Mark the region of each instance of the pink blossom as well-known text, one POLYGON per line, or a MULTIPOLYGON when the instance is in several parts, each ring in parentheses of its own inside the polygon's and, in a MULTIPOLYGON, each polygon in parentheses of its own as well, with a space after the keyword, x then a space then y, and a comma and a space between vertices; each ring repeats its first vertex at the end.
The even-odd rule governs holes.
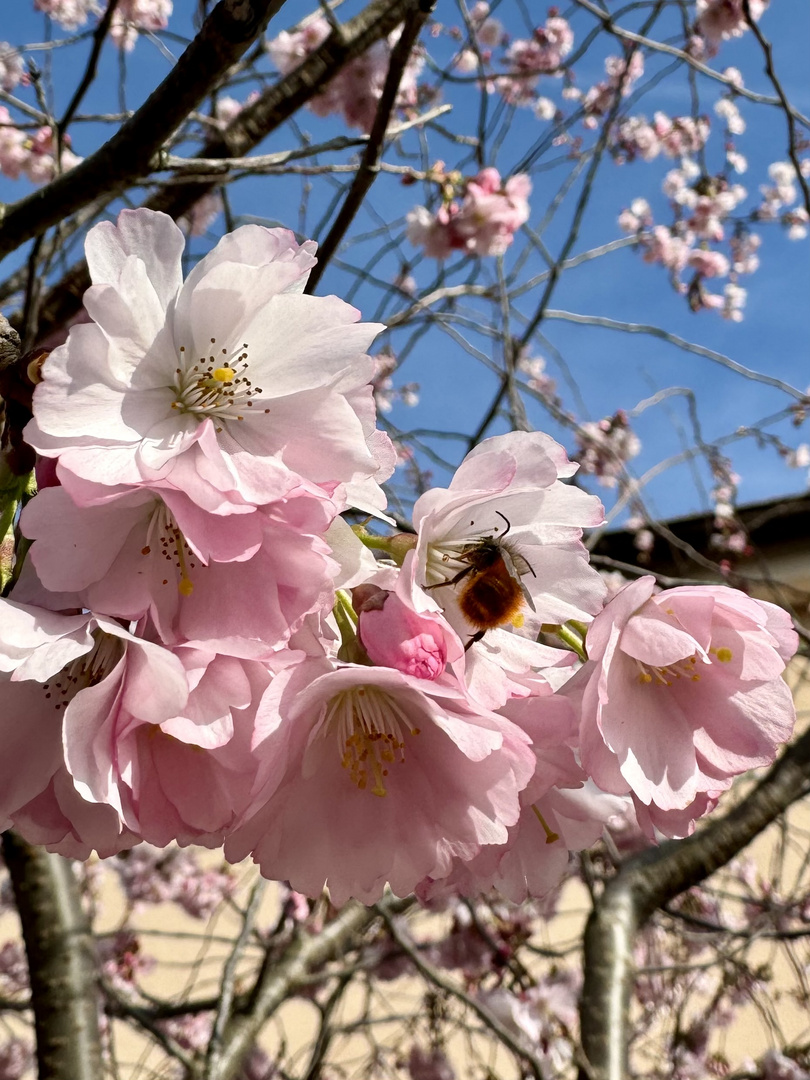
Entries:
POLYGON ((597 476, 606 487, 614 487, 619 479, 625 476, 627 463, 640 452, 641 442, 631 428, 627 415, 622 409, 613 416, 596 422, 587 421, 578 426, 576 437, 581 449, 577 457, 584 472, 597 476))
POLYGON ((203 507, 215 498, 257 505, 279 497, 279 474, 288 469, 331 492, 342 482, 371 481, 381 470, 378 441, 366 403, 372 361, 363 354, 379 327, 357 322, 358 312, 335 297, 303 296, 302 291, 314 259, 312 242, 299 245, 288 231, 247 225, 225 236, 182 282, 183 233, 167 215, 141 209, 121 212, 117 226, 104 221, 89 232, 86 247, 93 285, 84 297, 92 322, 72 327, 66 344, 51 352, 34 395, 34 419, 26 430, 26 440, 45 456, 59 457, 59 467, 98 485, 169 483, 203 507))
POLYGON ((729 272, 730 266, 728 258, 719 251, 704 249, 695 249, 689 254, 688 265, 695 269, 697 273, 704 277, 710 278, 715 277, 725 277, 729 272))
POLYGON ((21 174, 28 159, 29 152, 26 147, 27 136, 16 127, 9 112, 4 106, 0 105, 0 171, 10 179, 18 179, 21 174))
POLYGON ((585 640, 590 660, 564 690, 584 689, 580 737, 583 766, 604 790, 618 793, 630 791, 651 814, 675 812, 681 821, 671 829, 654 819, 661 831, 683 836, 691 819, 704 813, 738 773, 772 762, 779 744, 789 738, 796 717, 790 692, 781 675, 798 642, 786 611, 722 586, 680 587, 652 595, 655 579, 645 576, 624 588, 594 621, 585 640))
POLYGON ((441 259, 447 258, 454 249, 454 235, 449 227, 451 218, 458 210, 457 204, 452 204, 455 208, 452 212, 449 206, 442 206, 434 215, 424 206, 415 207, 407 216, 407 238, 413 245, 422 248, 426 256, 441 259))
POLYGON ((573 47, 574 35, 569 23, 559 15, 551 15, 543 27, 536 27, 532 39, 516 39, 508 48, 505 59, 510 73, 496 80, 496 89, 511 105, 527 105, 532 103, 534 90, 542 73, 560 75, 563 61, 573 47))
POLYGON ((5 994, 19 993, 29 988, 28 968, 25 949, 22 943, 18 941, 6 941, 0 949, 0 984, 5 994))
POLYGON ((761 1080, 810 1080, 810 1072, 778 1050, 770 1049, 764 1055, 761 1062, 761 1080))
POLYGON ((86 801, 78 792, 73 779, 64 764, 59 766, 44 790, 11 815, 12 826, 31 843, 40 845, 71 859, 87 860, 94 851, 102 858, 107 858, 140 842, 140 837, 122 826, 118 812, 114 807, 86 801))
POLYGON ((470 253, 483 256, 502 254, 512 242, 514 234, 528 219, 530 213, 528 198, 531 191, 531 184, 526 174, 516 174, 502 184, 498 170, 489 167, 467 182, 466 192, 458 213, 451 222, 456 237, 460 238, 462 247, 470 253))
POLYGON ((508 702, 501 711, 530 737, 536 760, 534 777, 520 794, 521 814, 504 845, 483 847, 477 857, 465 862, 457 861, 451 874, 443 882, 433 883, 427 889, 431 896, 452 891, 470 897, 494 889, 514 903, 523 903, 527 898, 545 896, 558 885, 568 866, 570 851, 579 851, 592 845, 601 835, 605 821, 625 809, 625 800, 600 792, 591 784, 577 762, 574 751, 577 735, 578 717, 569 700, 552 692, 549 686, 538 685, 533 695, 508 702))
POLYGON ((623 98, 631 92, 633 85, 644 72, 644 60, 641 51, 636 49, 629 55, 629 59, 625 57, 610 56, 605 59, 605 68, 608 79, 597 84, 587 91, 582 100, 582 106, 586 116, 584 123, 585 128, 594 129, 597 124, 597 117, 605 115, 611 108, 619 92, 623 98))
MULTIPOLYGON (((89 614, 65 616, 4 600, 0 642, 0 669, 11 673, 4 681, 5 722, 2 731, 4 769, 0 818, 4 820, 22 810, 39 795, 56 811, 60 798, 58 786, 45 793, 52 780, 61 785, 65 767, 71 769, 79 804, 82 800, 97 801, 86 786, 88 774, 104 775, 115 744, 98 745, 82 763, 76 759, 75 746, 96 724, 115 723, 125 716, 128 723, 158 724, 182 711, 190 689, 181 663, 164 649, 130 635, 116 622, 89 614)), ((24 832, 35 843, 39 839, 24 832)))
POLYGON ((194 203, 187 212, 178 221, 181 227, 184 227, 190 236, 204 236, 210 226, 216 219, 222 211, 222 198, 218 191, 213 191, 203 196, 194 203))
POLYGON ((307 19, 293 32, 281 31, 278 36, 267 43, 267 51, 281 74, 286 75, 299 66, 307 56, 317 48, 329 35, 331 31, 330 25, 323 15, 318 14, 307 19))
POLYGON ((642 242, 644 253, 643 257, 645 262, 659 262, 677 275, 687 264, 691 248, 689 240, 673 234, 671 230, 665 226, 661 225, 653 228, 650 234, 644 236, 642 242))
POLYGON ((60 24, 66 30, 75 30, 86 22, 90 14, 98 14, 101 10, 101 6, 98 0, 35 0, 35 7, 49 16, 60 24))
MULTIPOLYGON (((697 0, 697 30, 707 40, 709 55, 715 55, 722 40, 741 36, 748 27, 743 8, 742 0, 697 0)), ((750 10, 752 19, 757 22, 768 5, 768 0, 750 0, 750 10)))
POLYGON ((162 663, 178 664, 187 688, 185 701, 180 699, 169 716, 144 714, 144 709, 125 702, 114 708, 88 710, 81 728, 73 729, 67 716, 65 727, 65 759, 78 788, 86 800, 116 808, 125 826, 159 848, 174 840, 183 845, 194 843, 216 847, 247 804, 258 764, 249 753, 255 714, 270 675, 263 664, 188 646, 163 652, 162 663))
POLYGON ((414 1044, 410 1050, 407 1067, 411 1080, 455 1080, 456 1075, 448 1059, 442 1050, 438 1048, 427 1050, 421 1048, 418 1044, 414 1044))
POLYGON ((95 943, 99 962, 104 978, 124 994, 132 994, 138 975, 152 971, 155 965, 155 958, 142 954, 139 937, 129 930, 121 930, 111 935, 97 938, 95 943))
POLYGON ((119 0, 110 25, 110 38, 121 48, 129 52, 133 49, 140 31, 152 32, 166 29, 173 9, 173 0, 119 0))
POLYGON ((458 603, 469 574, 469 554, 485 539, 496 543, 509 530, 504 546, 516 570, 524 599, 515 618, 528 626, 564 622, 572 618, 586 620, 600 609, 605 588, 597 571, 588 566, 586 550, 580 539, 583 528, 601 524, 603 513, 600 501, 576 487, 561 483, 577 471, 561 446, 542 433, 513 433, 485 440, 465 457, 447 489, 435 488, 422 495, 414 506, 413 519, 418 535, 417 548, 406 556, 404 569, 442 605, 451 624, 464 639, 477 629, 462 613, 458 603))
MULTIPOLYGON (((392 51, 401 32, 398 28, 384 40, 375 42, 366 52, 343 66, 338 74, 310 101, 309 106, 316 115, 323 117, 340 112, 348 125, 369 132, 373 124, 387 75, 392 51)), ((282 31, 278 37, 268 43, 268 51, 282 75, 286 75, 300 65, 307 56, 318 48, 332 31, 324 16, 318 15, 304 21, 298 30, 291 32, 282 31)), ((409 108, 417 103, 417 79, 425 61, 418 51, 413 51, 407 61, 400 81, 396 103, 398 108, 409 108)))
POLYGON ((27 77, 21 54, 14 47, 7 42, 0 42, 0 86, 7 91, 13 90, 15 86, 21 82, 27 82, 27 77))
POLYGON ((328 499, 305 496, 279 501, 253 513, 208 514, 178 491, 94 487, 67 477, 71 491, 90 505, 76 505, 66 489, 60 486, 43 489, 26 507, 23 531, 34 543, 14 598, 57 608, 85 607, 131 621, 150 615, 163 641, 261 639, 269 650, 286 641, 306 613, 319 609, 338 569, 324 535, 337 509, 328 499))
POLYGON ((0 1080, 21 1080, 24 1075, 29 1074, 35 1063, 33 1048, 25 1041, 17 1037, 11 1037, 0 1046, 0 1080))
POLYGON ((388 668, 341 664, 336 667, 315 659, 292 665, 276 676, 261 707, 255 747, 265 766, 267 794, 257 796, 257 811, 226 840, 226 856, 233 862, 251 852, 265 877, 288 880, 295 890, 317 897, 326 881, 335 904, 353 895, 367 904, 379 898, 386 881, 397 895, 407 895, 423 877, 440 878, 449 871, 454 857, 471 858, 483 844, 503 843, 519 812, 518 793, 530 778, 534 759, 523 732, 509 721, 470 703, 461 685, 452 679, 420 680, 388 668))
POLYGON ((412 243, 423 248, 426 255, 445 259, 454 249, 480 256, 502 254, 512 242, 514 234, 529 218, 528 198, 532 187, 527 174, 516 174, 504 182, 495 168, 485 168, 476 176, 466 180, 462 202, 445 200, 433 216, 425 207, 416 207, 407 217, 407 236, 412 243))

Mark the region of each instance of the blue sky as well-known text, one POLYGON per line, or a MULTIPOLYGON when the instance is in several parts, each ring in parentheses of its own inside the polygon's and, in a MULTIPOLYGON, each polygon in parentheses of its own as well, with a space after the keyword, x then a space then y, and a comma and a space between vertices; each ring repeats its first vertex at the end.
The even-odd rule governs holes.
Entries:
MULTIPOLYGON (((807 334, 810 263, 807 241, 790 241, 778 226, 762 226, 761 269, 743 283, 750 291, 743 323, 732 323, 707 310, 694 315, 668 285, 664 269, 643 264, 638 253, 624 248, 565 273, 549 305, 554 309, 654 325, 730 357, 738 363, 805 389, 810 383, 810 351, 807 334)), ((575 383, 582 406, 579 419, 599 419, 671 386, 695 390, 704 440, 720 440, 783 408, 791 400, 779 391, 740 379, 712 362, 645 335, 628 335, 553 319, 542 324, 551 349, 538 342, 534 354, 544 356, 568 408, 576 408, 559 358, 575 383)), ((455 340, 433 328, 414 346, 396 379, 421 385, 421 402, 415 410, 396 405, 388 419, 402 427, 469 433, 487 407, 496 385, 495 377, 455 340)), ((118 111, 121 85, 125 85, 127 107, 135 107, 164 75, 184 44, 172 34, 188 35, 196 2, 177 0, 168 36, 140 40, 132 53, 122 56, 108 44, 103 51, 99 77, 82 110, 100 114, 118 111)), ((659 221, 668 221, 659 183, 675 162, 661 158, 651 163, 603 164, 573 254, 621 237, 617 216, 637 195, 649 199, 659 221)), ((300 210, 306 180, 299 177, 260 177, 236 186, 231 193, 234 214, 314 232, 332 194, 333 182, 313 177, 305 219, 300 210)), ((810 113, 810 88, 806 76, 806 49, 810 34, 810 5, 772 4, 760 24, 773 46, 775 65, 789 98, 804 114, 810 113)), ((749 129, 736 142, 750 164, 740 181, 750 191, 742 212, 754 206, 769 163, 787 157, 785 116, 771 107, 740 102, 749 129)), ((739 501, 748 502, 804 488, 806 471, 788 470, 772 448, 745 437, 727 446, 741 479, 739 501)), ((634 422, 644 448, 633 469, 638 475, 693 442, 684 398, 672 397, 665 406, 648 410, 634 422)), ((421 186, 403 187, 397 177, 381 176, 355 223, 352 236, 379 227, 380 221, 397 221, 424 196, 421 186)), ((81 75, 89 40, 31 52, 43 70, 46 96, 54 89, 57 116, 81 75)), ((687 467, 667 471, 646 489, 651 510, 669 516, 706 508, 705 497, 687 467)), ((654 75, 663 62, 653 57, 639 86, 651 85, 633 109, 650 117, 657 108, 675 116, 691 112, 690 89, 682 74, 656 85, 654 75)), ((546 128, 529 110, 515 110, 503 130, 498 166, 507 175, 546 128)), ((742 68, 748 89, 771 94, 758 46, 751 34, 725 44, 713 66, 742 68)), ((432 281, 436 268, 403 239, 401 227, 393 230, 395 243, 373 270, 382 281, 390 281, 406 259, 420 287, 432 281)), ((6 13, 0 34, 16 45, 47 41, 47 20, 26 2, 6 13)), ((531 225, 536 225, 572 166, 564 151, 550 153, 556 164, 534 176, 531 225)), ((453 113, 441 122, 455 133, 473 129, 479 100, 463 88, 444 84, 442 100, 453 104, 453 113)), ((577 85, 585 89, 603 77, 603 57, 617 50, 615 40, 599 41, 577 66, 577 85)), ((404 304, 367 283, 350 297, 368 319, 382 306, 388 316, 404 304)), ((300 113, 296 124, 317 142, 347 131, 339 120, 300 113)), ((92 122, 73 126, 74 148, 84 156, 114 129, 92 122)), ((319 291, 345 295, 356 283, 356 274, 336 263, 321 280, 319 291)), ((504 0, 495 12, 515 37, 529 33, 518 3, 504 0)), ((555 254, 568 231, 570 198, 542 238, 555 254)), ((341 252, 342 263, 367 267, 380 242, 372 239, 341 252)), ((457 163, 458 148, 434 132, 425 159, 457 163)), ((572 437, 530 402, 529 420, 573 448, 572 437)), ((711 115, 721 85, 698 76, 699 111, 711 115)), ((460 440, 437 437, 422 440, 452 463, 464 454, 460 440)), ((271 33, 292 25, 312 8, 290 0, 276 19, 271 33)), ((300 135, 286 127, 261 144, 261 153, 294 146, 300 135)), ((31 190, 27 182, 0 180, 0 198, 10 202, 31 190)), ((498 346, 472 328, 463 332, 468 343, 498 358, 498 346)), ((389 160, 421 165, 418 134, 402 143, 410 158, 389 154, 389 160)), ((707 150, 709 172, 722 167, 722 140, 718 129, 707 150)), ((810 436, 786 422, 771 429, 792 446, 810 436)), ((431 54, 441 61, 456 47, 447 35, 428 42, 431 54)), ((531 315, 539 288, 516 303, 512 324, 518 329, 520 314, 531 315)), ((459 23, 458 11, 449 0, 438 0, 437 19, 459 23)), ((594 22, 586 12, 571 16, 578 43, 594 22)), ((476 281, 495 281, 495 259, 481 260, 476 281)), ((560 80, 546 79, 540 91, 559 102, 560 80)), ((534 253, 526 260, 521 280, 544 269, 534 253)), ((209 237, 191 242, 200 254, 214 241, 220 218, 209 237)), ((507 274, 521 253, 517 242, 504 259, 507 274)), ((471 318, 488 319, 487 309, 467 303, 471 318)), ((403 348, 408 334, 398 333, 390 341, 396 352, 403 348)), ((435 483, 446 484, 449 474, 433 464, 435 483)), ((342 19, 359 9, 354 0, 339 8, 342 19)), ((242 99, 257 83, 245 83, 234 95, 242 99)), ((265 82, 274 79, 271 63, 261 65, 265 82)), ((706 467, 699 466, 703 487, 711 486, 706 467)), ((505 430, 505 421, 496 419, 489 433, 505 430)), ((19 96, 35 105, 32 88, 19 96)), ((53 28, 57 41, 72 36, 53 28)))

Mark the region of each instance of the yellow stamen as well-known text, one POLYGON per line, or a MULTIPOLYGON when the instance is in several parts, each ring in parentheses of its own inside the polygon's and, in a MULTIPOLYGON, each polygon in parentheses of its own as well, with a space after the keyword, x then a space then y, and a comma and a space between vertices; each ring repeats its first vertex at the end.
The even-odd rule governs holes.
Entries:
POLYGON ((716 653, 718 661, 722 663, 726 663, 731 661, 733 656, 732 650, 726 647, 721 647, 716 653))
POLYGON ((224 383, 233 381, 236 376, 235 370, 229 367, 219 367, 212 372, 212 376, 216 381, 224 383))
POLYGON ((532 809, 546 835, 546 844, 550 844, 555 842, 560 839, 560 835, 551 830, 540 811, 533 804, 532 809))
POLYGON ((192 594, 194 586, 190 578, 186 564, 185 557, 183 549, 184 541, 179 530, 174 530, 175 542, 175 548, 177 552, 180 575, 180 581, 178 585, 178 590, 182 596, 187 597, 192 594))

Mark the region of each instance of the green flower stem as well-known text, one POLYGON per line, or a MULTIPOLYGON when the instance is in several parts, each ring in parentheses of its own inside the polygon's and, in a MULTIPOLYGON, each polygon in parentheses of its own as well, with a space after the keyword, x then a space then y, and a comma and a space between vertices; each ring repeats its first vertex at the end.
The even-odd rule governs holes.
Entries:
POLYGON ((576 630, 572 628, 573 624, 569 623, 557 627, 555 632, 559 639, 579 657, 582 661, 587 661, 588 658, 585 649, 584 639, 576 630))

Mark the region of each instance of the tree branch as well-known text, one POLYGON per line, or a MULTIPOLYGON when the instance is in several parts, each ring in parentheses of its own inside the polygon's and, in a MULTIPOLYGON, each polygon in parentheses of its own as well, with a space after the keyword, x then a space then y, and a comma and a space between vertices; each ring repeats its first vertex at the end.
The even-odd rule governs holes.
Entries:
POLYGON ((584 984, 580 1007, 582 1046, 597 1080, 623 1080, 628 1075, 629 1007, 633 973, 632 953, 635 936, 655 911, 685 890, 701 882, 732 859, 795 801, 810 792, 810 730, 795 742, 740 804, 687 839, 667 842, 627 860, 605 888, 588 920, 584 942, 584 984))
POLYGON ((21 244, 45 231, 103 193, 119 194, 136 178, 148 171, 153 158, 166 140, 197 106, 263 30, 272 15, 280 9, 285 0, 221 0, 169 74, 143 105, 99 150, 43 188, 8 208, 0 225, 0 258, 13 251, 21 244))
MULTIPOLYGON (((259 99, 245 107, 230 123, 224 131, 209 139, 199 151, 203 159, 242 157, 291 116, 312 97, 347 63, 361 55, 376 42, 386 36, 412 12, 418 8, 421 0, 373 0, 364 10, 343 25, 341 35, 332 34, 295 70, 262 93, 259 99)), ((40 311, 40 338, 54 332, 68 321, 80 309, 83 295, 90 284, 86 263, 82 261, 71 268, 43 299, 40 311)), ((207 184, 195 180, 179 183, 174 181, 161 187, 144 205, 151 209, 167 213, 176 220, 189 210, 191 206, 221 182, 213 178, 207 184)))
MULTIPOLYGON (((332 958, 346 951, 356 936, 365 930, 378 916, 378 910, 368 908, 351 900, 322 931, 315 936, 297 935, 281 957, 272 956, 269 950, 249 1002, 243 1013, 233 1016, 222 1037, 219 1054, 217 1080, 234 1080, 268 1017, 302 985, 306 985, 308 976, 332 958)), ((388 910, 401 911, 412 902, 392 900, 385 905, 388 910)))
POLYGON ((3 833, 3 856, 10 874, 25 942, 35 1022, 39 1080, 101 1080, 103 1073, 98 1022, 99 1007, 96 962, 90 926, 82 907, 77 884, 70 861, 29 844, 12 831, 3 833))
POLYGON ((386 133, 395 104, 401 80, 409 58, 423 26, 433 8, 435 0, 421 0, 420 5, 407 16, 400 38, 392 53, 386 80, 366 147, 346 196, 327 236, 319 248, 317 265, 313 269, 306 287, 306 292, 313 292, 378 174, 386 133))

